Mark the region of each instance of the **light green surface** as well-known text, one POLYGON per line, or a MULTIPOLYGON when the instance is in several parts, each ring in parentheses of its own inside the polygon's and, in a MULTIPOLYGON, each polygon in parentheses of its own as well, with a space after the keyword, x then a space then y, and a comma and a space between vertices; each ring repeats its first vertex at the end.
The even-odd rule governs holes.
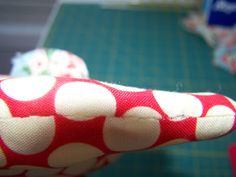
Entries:
MULTIPOLYGON (((44 46, 64 49, 72 52, 84 58, 90 71, 90 76, 95 79, 127 85, 141 87, 184 92, 199 92, 204 91, 219 92, 236 99, 236 78, 221 69, 215 68, 212 64, 212 52, 202 39, 195 36, 184 31, 179 23, 186 13, 182 12, 175 12, 159 10, 134 10, 111 10, 99 8, 98 6, 62 5, 49 33, 44 46)), ((200 177, 228 177, 232 176, 230 165, 227 154, 228 145, 236 140, 236 133, 224 137, 216 140, 179 145, 152 151, 130 153, 122 157, 118 162, 111 166, 90 175, 92 177, 104 176, 105 177, 142 177, 147 176, 151 177, 158 176, 185 177, 189 176, 200 177)))

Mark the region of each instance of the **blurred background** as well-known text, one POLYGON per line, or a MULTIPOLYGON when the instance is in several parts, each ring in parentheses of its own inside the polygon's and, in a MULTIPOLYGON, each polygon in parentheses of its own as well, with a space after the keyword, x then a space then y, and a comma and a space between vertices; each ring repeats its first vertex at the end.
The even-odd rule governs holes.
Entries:
POLYGON ((7 74, 10 72, 11 64, 11 58, 18 52, 25 52, 32 49, 36 47, 38 41, 44 28, 54 3, 57 1, 55 0, 44 0, 40 1, 30 0, 23 0, 19 1, 15 0, 0 0, 0 68, 1 74, 7 74))
MULTIPOLYGON (((39 41, 51 12, 52 8, 56 4, 57 0, 42 0, 39 2, 35 0, 23 0, 19 1, 15 0, 0 0, 0 56, 1 74, 7 74, 10 70, 11 66, 10 59, 18 52, 24 52, 32 49, 36 47, 39 41)), ((131 1, 123 0, 78 0, 77 3, 84 3, 105 4, 103 3, 112 4, 124 4, 128 2, 135 3, 140 2, 136 0, 131 1)), ((186 4, 193 5, 195 0, 173 0, 178 1, 183 4, 188 3, 186 4)), ((172 0, 163 1, 170 5, 172 0)), ((150 2, 156 2, 151 0, 150 0, 150 2)), ((73 2, 66 0, 66 1, 68 2, 73 2)), ((144 2, 148 1, 146 0, 142 1, 144 2)))
MULTIPOLYGON (((8 74, 11 69, 11 58, 18 52, 22 53, 39 47, 63 49, 71 52, 83 58, 87 64, 91 78, 126 85, 140 87, 182 92, 214 92, 226 95, 236 100, 236 61, 235 46, 236 42, 235 23, 236 19, 235 12, 236 7, 235 0, 211 0, 207 1, 195 0, 66 0, 43 0, 39 1, 31 0, 0 0, 0 74, 8 74)), ((90 175, 92 177, 106 176, 121 177, 132 176, 139 177, 143 176, 184 177, 230 177, 234 174, 230 159, 235 158, 230 156, 228 152, 230 146, 235 142, 236 134, 233 133, 225 137, 214 140, 184 144, 150 151, 130 153, 124 155, 114 164, 90 175)))

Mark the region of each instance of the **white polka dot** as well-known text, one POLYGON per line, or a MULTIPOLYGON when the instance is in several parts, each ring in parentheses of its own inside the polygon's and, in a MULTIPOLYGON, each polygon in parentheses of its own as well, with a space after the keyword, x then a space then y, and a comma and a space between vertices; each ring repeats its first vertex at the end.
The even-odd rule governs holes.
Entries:
POLYGON ((6 165, 7 161, 6 162, 6 157, 1 147, 0 150, 0 167, 4 167, 6 165))
POLYGON ((19 169, 0 169, 0 176, 5 176, 3 177, 18 175, 22 174, 24 171, 25 170, 19 169))
POLYGON ((148 119, 131 117, 129 118, 108 118, 106 119, 103 131, 104 136, 104 140, 106 144, 111 150, 116 151, 122 151, 137 150, 141 149, 146 148, 154 144, 158 138, 160 133, 159 121, 154 119, 148 119))
POLYGON ((206 117, 217 116, 233 116, 235 115, 234 111, 230 109, 230 108, 223 105, 219 105, 215 106, 209 109, 206 115, 206 117))
POLYGON ((120 85, 114 84, 103 82, 102 83, 118 90, 122 91, 137 92, 145 91, 145 89, 138 88, 136 87, 132 87, 120 85))
POLYGON ((197 117, 201 116, 203 109, 203 107, 200 101, 195 97, 191 95, 183 93, 170 92, 164 91, 154 91, 153 93, 155 98, 157 102, 166 114, 173 120, 181 120, 188 117, 197 117))
POLYGON ((11 113, 10 112, 7 104, 1 99, 0 100, 0 118, 2 119, 3 118, 7 118, 12 117, 11 113))
POLYGON ((49 175, 58 176, 56 175, 64 169, 62 168, 56 169, 43 167, 37 166, 21 165, 13 165, 15 166, 11 166, 10 169, 18 170, 23 172, 24 171, 26 172, 25 176, 30 177, 49 177, 49 175))
POLYGON ((95 164, 96 163, 96 159, 92 159, 90 160, 84 161, 71 166, 65 169, 65 171, 63 173, 67 175, 80 175, 85 173, 92 169, 92 168, 95 164))
POLYGON ((23 165, 13 165, 15 166, 11 166, 10 169, 19 169, 26 170, 39 169, 50 169, 48 168, 47 168, 39 166, 23 165))
POLYGON ((40 177, 45 176, 45 177, 49 175, 56 175, 62 170, 60 169, 56 169, 44 168, 41 168, 37 169, 32 169, 27 171, 26 176, 27 177, 40 177))
POLYGON ((60 169, 57 168, 57 169, 48 168, 39 166, 35 166, 23 165, 13 165, 15 166, 11 166, 10 169, 14 169, 26 171, 26 175, 24 176, 31 177, 41 177, 45 176, 45 177, 49 175, 57 175, 60 171, 64 170, 62 168, 60 169))
POLYGON ((62 146, 58 148, 49 155, 48 161, 49 165, 53 167, 67 167, 80 162, 84 161, 88 159, 95 158, 100 156, 103 155, 103 152, 95 147, 92 146, 87 144, 79 143, 71 143, 62 146))
POLYGON ((129 117, 144 118, 148 118, 161 119, 162 116, 155 110, 151 108, 142 106, 138 106, 140 107, 136 107, 132 108, 125 113, 123 117, 129 117))
POLYGON ((23 154, 33 154, 38 153, 46 149, 50 144, 53 139, 55 132, 55 127, 54 120, 52 116, 48 117, 41 117, 31 116, 33 117, 21 118, 15 118, 2 120, 0 123, 0 131, 1 137, 5 144, 12 150, 18 153, 23 154))
POLYGON ((10 169, 15 169, 22 170, 26 172, 26 176, 33 177, 45 177, 43 176, 48 177, 50 175, 56 175, 64 169, 62 168, 58 168, 56 169, 50 168, 39 166, 22 165, 13 165, 15 166, 11 166, 10 169))
POLYGON ((111 93, 110 91, 103 87, 92 83, 80 82, 73 82, 64 85, 60 88, 59 89, 56 95, 55 105, 57 113, 62 115, 70 119, 77 120, 89 119, 94 117, 103 115, 104 116, 110 116, 114 115, 116 108, 116 101, 114 97, 111 93))
POLYGON ((35 77, 30 77, 18 78, 10 79, 2 81, 0 85, 1 89, 3 90, 5 94, 12 98, 16 100, 23 101, 30 101, 41 97, 48 93, 51 90, 54 85, 56 81, 56 79, 52 77, 46 76, 33 76, 35 77))
POLYGON ((211 108, 207 113, 206 117, 204 118, 198 118, 197 120, 196 135, 197 139, 201 140, 215 138, 223 135, 229 132, 231 129, 234 123, 234 115, 235 113, 229 108, 225 106, 218 105, 211 108))
POLYGON ((158 149, 160 147, 173 145, 185 143, 190 141, 186 140, 187 139, 173 139, 175 140, 171 140, 162 144, 157 147, 158 149))

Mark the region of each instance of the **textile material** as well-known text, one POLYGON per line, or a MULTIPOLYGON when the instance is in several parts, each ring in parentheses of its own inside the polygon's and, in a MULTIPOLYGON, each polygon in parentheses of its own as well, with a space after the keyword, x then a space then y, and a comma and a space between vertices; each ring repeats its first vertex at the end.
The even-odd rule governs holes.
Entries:
POLYGON ((152 90, 129 87, 106 83, 95 80, 46 76, 35 76, 33 77, 11 78, 3 78, 0 82, 0 131, 1 135, 0 146, 0 165, 2 169, 0 175, 5 176, 53 176, 57 175, 70 176, 78 176, 86 172, 95 170, 108 164, 120 154, 129 151, 142 150, 179 143, 209 139, 219 137, 231 132, 236 128, 236 102, 222 95, 211 93, 182 93, 152 90))
POLYGON ((42 48, 40 49, 36 49, 22 54, 18 53, 13 59, 13 67, 12 67, 10 75, 14 77, 37 75, 47 75, 67 77, 80 78, 88 78, 89 76, 86 64, 85 63, 80 57, 73 54, 67 51, 62 50, 58 49, 46 48, 42 48))
POLYGON ((236 28, 225 28, 217 26, 209 26, 206 22, 205 16, 204 15, 194 14, 195 13, 191 14, 183 20, 183 25, 186 30, 199 35, 202 36, 209 45, 214 48, 214 53, 213 64, 228 71, 233 74, 236 74, 236 28))
POLYGON ((234 143, 230 145, 229 150, 229 157, 231 161, 232 168, 233 172, 233 177, 236 177, 236 144, 234 143))

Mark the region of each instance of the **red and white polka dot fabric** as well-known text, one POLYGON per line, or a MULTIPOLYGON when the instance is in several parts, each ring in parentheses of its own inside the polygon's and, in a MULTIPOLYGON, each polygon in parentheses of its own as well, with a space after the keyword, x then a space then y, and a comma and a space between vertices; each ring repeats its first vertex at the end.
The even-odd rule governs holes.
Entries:
POLYGON ((96 80, 45 76, 33 76, 35 77, 3 78, 0 82, 0 137, 0 176, 35 177, 75 177, 97 169, 110 163, 121 153, 137 150, 143 150, 160 146, 175 144, 185 142, 209 139, 222 136, 236 129, 236 103, 231 99, 221 95, 212 93, 181 93, 133 88, 101 82, 96 80))

